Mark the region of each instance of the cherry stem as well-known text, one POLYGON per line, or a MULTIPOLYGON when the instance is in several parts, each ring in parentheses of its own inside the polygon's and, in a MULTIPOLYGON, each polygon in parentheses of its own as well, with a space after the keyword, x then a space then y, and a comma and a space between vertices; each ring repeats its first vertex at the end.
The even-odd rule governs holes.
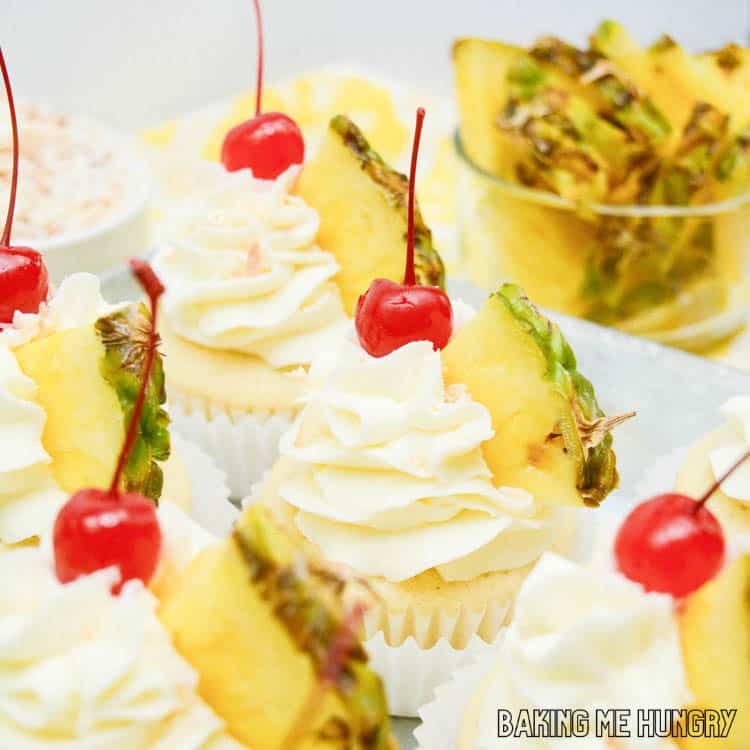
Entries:
POLYGON ((731 475, 750 457, 750 450, 748 450, 717 480, 713 484, 705 494, 697 501, 695 511, 696 512, 700 509, 731 475))
POLYGON ((0 66, 7 96, 11 122, 13 151, 12 156, 12 175, 8 209, 3 233, 0 239, 0 247, 10 247, 12 225, 16 200, 18 177, 19 147, 18 128, 15 105, 9 75, 1 46, 0 49, 0 66))
POLYGON ((117 495, 122 474, 139 431, 140 419, 145 402, 147 390, 158 343, 157 325, 158 301, 166 289, 150 265, 145 261, 133 258, 130 262, 131 269, 139 283, 149 298, 151 307, 151 317, 148 346, 142 371, 139 391, 131 417, 125 440, 122 448, 109 491, 111 495, 117 495))
POLYGON ((259 0, 254 0, 255 13, 256 17, 257 43, 257 70, 256 93, 256 109, 255 113, 256 117, 261 114, 263 78, 263 72, 264 52, 262 20, 259 0))
POLYGON ((423 107, 418 107, 416 114, 416 121, 411 159, 409 183, 407 225, 407 250, 406 265, 403 283, 410 286, 416 284, 414 264, 414 215, 415 193, 415 184, 417 161, 425 111, 423 107))
POLYGON ((364 606, 358 602, 352 608, 342 625, 334 636, 325 661, 319 673, 320 682, 313 687, 282 744, 282 750, 293 750, 301 745, 309 735, 315 716, 319 709, 326 691, 329 687, 333 685, 346 662, 347 657, 356 642, 357 632, 364 616, 364 606))

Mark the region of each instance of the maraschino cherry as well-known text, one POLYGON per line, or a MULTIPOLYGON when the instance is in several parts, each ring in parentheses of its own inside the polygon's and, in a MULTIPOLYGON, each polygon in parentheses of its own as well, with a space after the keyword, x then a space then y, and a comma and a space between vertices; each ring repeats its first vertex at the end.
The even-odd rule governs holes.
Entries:
POLYGON ((161 547, 161 531, 153 501, 137 493, 120 491, 120 480, 138 432, 140 420, 158 342, 156 327, 158 301, 164 290, 162 283, 146 262, 134 259, 130 263, 134 274, 150 299, 152 310, 148 348, 144 360, 140 387, 124 442, 110 487, 106 489, 83 489, 74 493, 58 513, 53 534, 55 565, 57 577, 64 584, 80 576, 109 567, 119 567, 120 580, 112 589, 116 595, 127 580, 139 579, 146 584, 152 577, 158 564, 161 547))
POLYGON ((376 279, 359 299, 356 307, 355 324, 360 343, 369 354, 375 357, 382 357, 410 342, 424 340, 432 341, 435 351, 444 348, 452 335, 453 315, 450 299, 440 288, 416 284, 414 265, 414 211, 416 166, 425 111, 420 107, 416 114, 416 123, 411 160, 409 185, 406 265, 403 285, 386 279, 376 279))
POLYGON ((48 273, 40 253, 29 247, 11 247, 11 232, 16 200, 18 177, 19 145, 17 118, 10 80, 2 50, 0 47, 0 65, 9 106, 13 146, 11 183, 8 208, 4 230, 0 239, 0 325, 12 323, 16 311, 35 314, 48 295, 48 273))
POLYGON ((629 514, 620 528, 615 543, 615 556, 618 569, 629 579, 641 583, 646 590, 671 594, 678 599, 696 590, 716 575, 723 565, 725 552, 725 541, 719 521, 706 506, 707 501, 722 484, 750 455, 749 450, 722 475, 699 500, 675 492, 659 495, 639 505, 629 514))
POLYGON ((221 160, 227 170, 232 172, 245 168, 251 169, 255 177, 261 179, 275 179, 292 165, 304 162, 305 147, 303 135, 297 124, 288 116, 279 112, 269 112, 261 114, 263 73, 263 38, 261 14, 259 0, 254 0, 257 28, 258 58, 256 92, 256 112, 255 117, 234 127, 226 134, 221 151, 221 160))

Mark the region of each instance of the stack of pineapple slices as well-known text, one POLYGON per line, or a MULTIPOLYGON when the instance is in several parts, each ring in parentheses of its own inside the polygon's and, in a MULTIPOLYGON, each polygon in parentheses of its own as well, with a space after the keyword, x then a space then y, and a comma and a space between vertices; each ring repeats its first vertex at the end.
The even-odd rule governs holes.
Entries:
MULTIPOLYGON (((144 305, 133 303, 105 315, 91 325, 65 329, 31 341, 15 349, 14 353, 23 372, 35 382, 37 389, 35 399, 44 409, 46 417, 42 440, 45 449, 52 459, 52 473, 59 487, 69 494, 86 487, 107 486, 113 473, 138 392, 143 359, 148 345, 149 313, 144 305)), ((159 464, 170 456, 169 418, 161 406, 165 401, 164 375, 161 358, 156 356, 139 427, 139 433, 124 473, 124 489, 158 500, 162 492, 163 472, 159 464)))
POLYGON ((736 45, 695 57, 689 54, 673 40, 665 37, 644 51, 617 22, 605 21, 591 37, 589 49, 578 49, 554 37, 543 37, 527 50, 498 42, 463 38, 453 47, 463 147, 475 163, 492 174, 576 200, 614 204, 692 204, 715 200, 748 188, 748 132, 750 112, 746 88, 750 80, 750 54, 736 45))
MULTIPOLYGON (((446 383, 465 383, 473 398, 489 408, 496 436, 484 445, 485 457, 498 485, 522 487, 537 497, 564 504, 599 504, 618 483, 610 429, 625 417, 606 418, 596 401, 592 385, 577 371, 575 356, 556 325, 544 318, 514 285, 504 285, 454 338, 443 353, 446 383)), ((350 119, 335 116, 317 155, 307 164, 300 179, 299 192, 321 214, 320 245, 335 254, 342 267, 337 279, 348 310, 352 313, 360 296, 376 276, 402 281, 406 235, 406 205, 407 179, 386 165, 350 119)), ((443 286, 443 265, 431 242, 430 232, 417 213, 416 230, 417 283, 443 286)))

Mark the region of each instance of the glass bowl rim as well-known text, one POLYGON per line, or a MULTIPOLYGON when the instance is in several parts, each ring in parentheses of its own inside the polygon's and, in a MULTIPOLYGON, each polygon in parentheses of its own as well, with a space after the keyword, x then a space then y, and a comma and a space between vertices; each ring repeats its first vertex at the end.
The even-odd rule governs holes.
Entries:
POLYGON ((721 201, 690 206, 590 203, 564 198, 553 193, 528 187, 512 182, 493 174, 476 164, 464 149, 459 126, 454 130, 453 143, 458 158, 475 173, 485 179, 490 181, 510 194, 522 200, 580 214, 591 213, 611 216, 634 217, 709 217, 734 211, 750 201, 750 191, 721 201))

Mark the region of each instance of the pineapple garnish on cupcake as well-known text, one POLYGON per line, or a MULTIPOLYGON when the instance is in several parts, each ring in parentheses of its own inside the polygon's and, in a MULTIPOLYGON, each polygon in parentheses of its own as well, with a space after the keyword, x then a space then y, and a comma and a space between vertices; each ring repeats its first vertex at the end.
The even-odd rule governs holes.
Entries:
MULTIPOLYGON (((734 461, 745 452, 750 444, 750 396, 737 396, 728 400, 721 408, 724 423, 698 440, 689 450, 679 471, 676 483, 676 491, 691 494, 697 493, 721 476, 734 461)), ((742 543, 741 537, 749 538, 750 532, 750 470, 747 465, 743 465, 713 493, 707 505, 721 522, 730 539, 742 543)))
POLYGON ((413 185, 424 110, 418 110, 407 209, 407 260, 402 284, 384 278, 373 281, 357 303, 354 328, 332 353, 313 364, 311 378, 315 384, 295 425, 281 440, 281 458, 249 501, 276 507, 296 525, 300 542, 364 577, 380 598, 367 619, 367 636, 382 636, 388 647, 398 648, 413 636, 422 651, 424 674, 402 669, 398 680, 413 679, 425 691, 448 670, 432 650, 440 641, 466 656, 478 641, 492 642, 508 614, 516 590, 545 549, 571 553, 578 505, 599 503, 618 481, 609 429, 623 418, 606 419, 598 408, 591 384, 576 370, 574 357, 559 330, 506 288, 467 323, 455 319, 452 302, 440 288, 417 284, 413 185))
MULTIPOLYGON (((18 134, 14 103, 4 58, 0 57, 10 110, 13 136, 13 168, 8 213, 0 246, 0 433, 3 437, 3 457, 0 461, 0 542, 11 545, 46 533, 66 493, 105 481, 114 469, 125 430, 133 409, 140 369, 148 345, 149 312, 139 304, 108 307, 101 298, 97 277, 78 273, 65 280, 56 291, 49 289, 47 269, 40 254, 31 248, 11 246, 11 233, 18 177, 18 134)), ((163 491, 164 475, 161 464, 170 456, 168 419, 161 406, 165 398, 161 360, 157 357, 136 439, 136 447, 122 474, 122 485, 157 500, 163 491)), ((169 493, 174 501, 186 503, 184 473, 175 464, 169 493)))
MULTIPOLYGON (((167 284, 162 332, 173 417, 179 428, 213 455, 227 473, 232 493, 244 496, 276 458, 278 440, 297 413, 308 384, 307 371, 313 358, 341 337, 356 301, 374 275, 397 279, 402 255, 402 238, 406 230, 407 179, 386 165, 345 117, 334 118, 326 142, 311 163, 301 167, 304 150, 299 130, 285 114, 260 112, 262 90, 259 79, 256 118, 236 126, 227 134, 222 151, 223 166, 206 164, 207 184, 166 218, 163 239, 154 265, 167 284), (362 247, 376 234, 380 241, 362 247)), ((428 229, 418 225, 419 268, 429 283, 442 284, 442 263, 432 247, 428 229)))

